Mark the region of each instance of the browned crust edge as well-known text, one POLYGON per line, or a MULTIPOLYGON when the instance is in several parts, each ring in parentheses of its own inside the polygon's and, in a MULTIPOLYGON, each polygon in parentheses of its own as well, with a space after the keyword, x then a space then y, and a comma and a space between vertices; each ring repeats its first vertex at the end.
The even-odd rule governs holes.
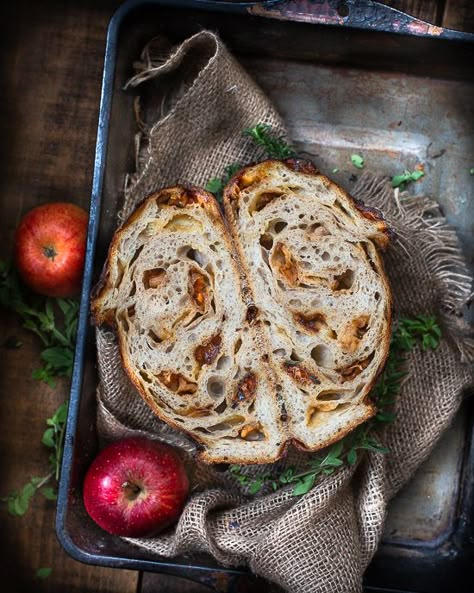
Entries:
POLYGON ((354 209, 365 218, 375 223, 377 230, 385 237, 381 240, 375 240, 379 247, 386 248, 393 233, 388 226, 382 214, 378 209, 371 207, 365 205, 363 201, 355 198, 326 176, 319 171, 312 161, 305 159, 299 159, 295 158, 284 160, 270 159, 248 165, 235 173, 226 186, 224 190, 224 207, 227 215, 226 204, 230 205, 235 198, 235 189, 238 187, 239 181, 244 174, 251 169, 258 167, 265 169, 274 164, 282 164, 292 171, 306 175, 320 178, 324 185, 349 202, 354 209))

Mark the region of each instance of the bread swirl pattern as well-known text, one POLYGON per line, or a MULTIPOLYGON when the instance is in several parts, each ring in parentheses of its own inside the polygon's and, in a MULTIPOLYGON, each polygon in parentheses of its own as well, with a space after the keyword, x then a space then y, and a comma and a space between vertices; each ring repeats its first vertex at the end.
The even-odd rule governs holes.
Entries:
POLYGON ((236 173, 224 192, 225 219, 212 195, 199 188, 170 187, 149 197, 116 233, 111 244, 101 288, 91 304, 95 323, 115 326, 124 366, 138 391, 161 419, 190 435, 202 445, 200 457, 207 462, 262 463, 277 461, 290 441, 307 450, 316 450, 332 443, 375 412, 367 395, 387 355, 390 331, 390 294, 377 247, 387 243, 387 228, 373 212, 364 212, 341 190, 314 170, 310 163, 298 161, 267 161, 236 173))

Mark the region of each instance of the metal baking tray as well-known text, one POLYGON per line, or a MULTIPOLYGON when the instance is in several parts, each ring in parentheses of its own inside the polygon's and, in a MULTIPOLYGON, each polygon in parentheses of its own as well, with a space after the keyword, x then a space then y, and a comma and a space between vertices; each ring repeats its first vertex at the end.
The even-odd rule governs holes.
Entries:
MULTIPOLYGON (((424 162, 426 175, 412 190, 436 196, 449 221, 457 228, 466 255, 472 267, 474 207, 472 192, 474 90, 473 79, 474 35, 434 27, 375 2, 350 0, 231 3, 204 0, 146 1, 130 0, 114 16, 108 30, 92 192, 86 263, 57 514, 57 534, 64 548, 73 558, 92 564, 168 573, 191 578, 229 591, 234 581, 249 573, 244 569, 223 569, 211 557, 165 559, 154 556, 100 530, 87 516, 82 503, 81 486, 84 473, 96 452, 94 339, 89 320, 89 291, 98 278, 115 225, 125 174, 134 168, 133 142, 136 126, 133 115, 133 93, 122 90, 143 45, 158 33, 177 42, 206 27, 216 31, 272 100, 283 117, 297 148, 310 154, 318 167, 351 192, 356 171, 350 164, 350 155, 355 152, 363 154, 369 171, 390 176, 424 162)), ((471 593, 474 589, 472 475, 474 451, 472 447, 473 417, 467 404, 412 482, 391 503, 383 542, 366 575, 366 591, 393 591, 419 593, 471 593)))

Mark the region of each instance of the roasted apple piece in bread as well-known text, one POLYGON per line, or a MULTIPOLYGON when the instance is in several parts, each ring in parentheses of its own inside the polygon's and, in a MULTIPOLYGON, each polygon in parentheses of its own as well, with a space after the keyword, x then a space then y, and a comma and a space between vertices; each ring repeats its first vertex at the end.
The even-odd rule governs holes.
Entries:
POLYGON ((338 439, 376 412, 367 396, 389 352, 391 294, 377 249, 387 244, 387 227, 377 214, 361 206, 306 161, 267 161, 244 169, 234 176, 224 191, 224 218, 214 197, 200 188, 169 187, 149 197, 114 235, 98 293, 91 303, 94 322, 115 327, 125 369, 142 397, 161 419, 200 443, 200 458, 211 463, 264 463, 276 461, 290 442, 306 450, 319 450, 338 439))

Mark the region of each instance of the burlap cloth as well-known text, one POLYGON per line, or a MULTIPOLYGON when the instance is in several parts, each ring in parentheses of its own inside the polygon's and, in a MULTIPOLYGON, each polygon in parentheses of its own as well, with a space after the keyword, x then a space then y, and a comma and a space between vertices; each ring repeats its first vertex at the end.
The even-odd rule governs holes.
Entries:
MULTIPOLYGON (((361 591, 363 574, 381 539, 388 500, 405 484, 429 453, 456 413, 464 391, 472 381, 473 340, 467 335, 461 309, 469 297, 471 282, 452 229, 448 227, 432 199, 405 196, 393 191, 386 179, 377 179, 365 174, 353 190, 354 196, 380 209, 398 236, 386 253, 386 266, 394 291, 394 316, 435 313, 445 332, 438 350, 423 352, 419 347, 409 354, 408 365, 409 374, 396 403, 396 419, 383 436, 390 454, 367 453, 355 469, 347 467, 319 481, 304 497, 293 497, 291 487, 251 498, 229 473, 193 462, 188 465, 193 487, 192 494, 174 531, 149 539, 131 539, 132 544, 166 557, 207 551, 225 566, 247 565, 254 572, 295 593, 355 593, 361 591)), ((141 130, 137 140, 137 171, 128 178, 121 218, 125 218, 142 199, 158 188, 179 183, 203 185, 211 178, 221 174, 228 163, 249 163, 264 156, 241 131, 261 121, 284 133, 284 125, 270 103, 214 34, 203 31, 171 50, 162 39, 149 44, 136 68, 138 73, 127 86, 147 90, 148 101, 145 111, 136 107, 141 130)), ((150 412, 124 375, 114 335, 99 329, 96 336, 100 382, 98 389, 98 430, 104 442, 139 432, 153 435, 180 447, 189 460, 195 447, 187 438, 167 427, 150 412)), ((302 461, 294 451, 289 456, 291 463, 302 461)))

